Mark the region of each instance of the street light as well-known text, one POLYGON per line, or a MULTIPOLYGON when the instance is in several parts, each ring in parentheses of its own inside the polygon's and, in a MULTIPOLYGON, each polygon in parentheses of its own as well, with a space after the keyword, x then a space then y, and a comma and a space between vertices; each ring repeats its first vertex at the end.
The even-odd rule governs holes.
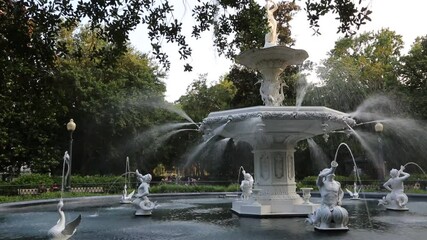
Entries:
POLYGON ((70 132, 70 136, 69 155, 69 163, 67 173, 68 171, 68 176, 66 180, 66 190, 69 191, 71 190, 71 176, 72 158, 72 147, 73 139, 72 135, 76 128, 76 125, 73 119, 70 119, 66 126, 67 130, 70 132))
POLYGON ((378 165, 380 169, 379 174, 380 181, 385 179, 385 163, 383 157, 383 145, 381 135, 384 129, 384 127, 382 123, 379 122, 375 124, 375 132, 379 133, 378 134, 378 165))

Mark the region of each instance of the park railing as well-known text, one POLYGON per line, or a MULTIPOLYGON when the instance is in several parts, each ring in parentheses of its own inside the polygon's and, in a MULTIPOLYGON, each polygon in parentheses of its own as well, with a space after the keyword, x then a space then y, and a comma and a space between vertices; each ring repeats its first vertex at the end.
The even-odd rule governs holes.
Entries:
MULTIPOLYGON (((371 180, 363 180, 361 184, 362 185, 362 189, 363 191, 374 192, 383 192, 387 191, 383 186, 383 185, 385 181, 371 180)), ((423 190, 427 191, 427 180, 408 180, 404 182, 404 186, 405 190, 423 190)), ((317 190, 316 183, 315 181, 303 181, 305 182, 300 182, 297 184, 299 188, 304 187, 313 187, 315 192, 317 190)), ((346 188, 353 191, 354 181, 339 181, 341 184, 341 188, 344 189, 346 188)), ((360 183, 356 182, 358 186, 359 187, 360 187, 360 183)))
MULTIPOLYGON (((55 192, 60 191, 60 186, 56 184, 50 186, 46 186, 42 184, 23 184, 19 185, 11 184, 0 184, 0 196, 30 195, 38 194, 46 192, 55 192)), ((124 187, 124 182, 120 181, 113 181, 115 182, 97 183, 89 183, 91 182, 84 183, 72 184, 71 192, 88 193, 122 194, 124 187)), ((163 185, 171 185, 194 186, 227 186, 233 183, 232 181, 203 181, 199 180, 193 181, 183 180, 173 181, 151 181, 150 184, 151 187, 163 185)), ((128 193, 132 190, 138 187, 139 183, 135 181, 131 181, 127 186, 128 193)), ((238 190, 236 187, 236 191, 238 190)))
MULTIPOLYGON (((45 192, 51 192, 60 191, 60 187, 58 185, 48 186, 42 186, 38 184, 16 185, 8 184, 0 184, 0 196, 7 196, 24 195, 39 194, 45 192)), ((71 192, 90 193, 119 194, 123 193, 124 183, 115 181, 116 182, 98 183, 81 183, 72 185, 71 192)), ((150 184, 152 188, 157 186, 168 185, 195 186, 229 186, 234 183, 236 186, 234 191, 240 191, 239 186, 236 181, 226 181, 200 180, 194 181, 182 180, 174 181, 151 181, 150 184)), ((361 182, 363 186, 362 191, 373 192, 388 192, 383 186, 384 181, 370 180, 365 180, 361 182)), ((409 180, 404 182, 405 191, 419 190, 423 190, 427 191, 427 180, 409 180)), ((298 188, 305 187, 313 187, 315 192, 317 189, 315 181, 304 181, 304 183, 298 182, 297 184, 298 188)), ((342 189, 346 189, 353 190, 354 181, 340 181, 342 189)), ((139 183, 135 181, 131 181, 127 187, 128 193, 133 190, 137 189, 139 183)))

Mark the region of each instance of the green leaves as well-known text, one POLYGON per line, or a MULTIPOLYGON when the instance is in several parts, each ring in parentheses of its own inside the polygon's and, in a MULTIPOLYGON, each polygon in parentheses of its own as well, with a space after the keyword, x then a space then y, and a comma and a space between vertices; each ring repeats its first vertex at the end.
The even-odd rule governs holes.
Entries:
POLYGON ((427 36, 423 36, 416 39, 409 52, 408 55, 401 57, 402 64, 399 69, 399 73, 401 74, 401 79, 404 84, 406 88, 407 93, 410 98, 412 112, 419 118, 423 119, 427 119, 427 36))
POLYGON ((230 103, 234 96, 236 90, 233 84, 225 79, 220 81, 219 83, 212 86, 208 86, 207 82, 206 75, 200 75, 198 79, 194 80, 191 85, 187 89, 187 93, 183 96, 177 101, 182 107, 185 112, 189 114, 194 121, 199 122, 209 114, 210 112, 228 109, 230 108, 230 103))
POLYGON ((372 32, 362 34, 354 37, 341 39, 337 41, 335 47, 329 54, 329 58, 324 61, 322 66, 317 69, 320 76, 325 82, 324 87, 316 88, 316 94, 311 98, 325 101, 316 103, 346 112, 353 111, 367 96, 396 88, 399 84, 396 69, 400 55, 400 50, 403 46, 403 42, 401 36, 390 30, 384 29, 376 33, 372 32), (317 91, 326 91, 324 94, 317 91))
MULTIPOLYGON (((361 25, 367 24, 365 23, 371 20, 369 16, 372 12, 367 7, 363 7, 359 8, 352 0, 307 0, 305 8, 310 25, 314 31, 315 34, 321 34, 319 29, 320 27, 319 23, 320 17, 325 15, 331 13, 338 15, 336 18, 341 24, 338 28, 337 33, 343 33, 346 37, 354 35, 361 25)), ((362 5, 362 0, 360 0, 358 5, 362 5)))
MULTIPOLYGON (((175 17, 175 4, 184 4, 184 8, 188 7, 186 2, 144 0, 78 1, 45 1, 25 0, 21 1, 5 0, 0 4, 1 16, 1 30, 7 40, 15 45, 15 53, 19 53, 42 66, 50 66, 55 63, 56 57, 68 52, 67 48, 61 41, 57 41, 63 29, 73 29, 81 23, 86 21, 90 30, 97 33, 97 37, 107 43, 105 47, 96 48, 95 55, 100 57, 100 64, 107 66, 126 52, 126 45, 129 38, 129 34, 139 24, 143 24, 147 27, 150 40, 153 47, 153 55, 167 70, 170 66, 168 54, 162 51, 163 40, 177 45, 180 58, 185 61, 192 53, 183 30, 183 23, 175 17)), ((243 50, 262 46, 267 22, 265 18, 265 9, 254 0, 220 1, 200 0, 192 3, 192 15, 195 21, 191 35, 197 39, 204 32, 214 30, 213 44, 219 53, 232 58, 238 50, 243 50)), ((337 13, 342 24, 338 31, 348 34, 353 34, 353 25, 358 27, 368 21, 370 12, 365 6, 360 9, 350 0, 321 0, 317 3, 307 0, 306 9, 310 23, 317 32, 319 17, 330 12, 337 13)), ((280 26, 284 24, 289 24, 291 11, 297 10, 295 2, 280 2, 276 17, 279 22, 280 42, 285 43, 290 43, 290 32, 280 26)), ((186 67, 186 72, 191 69, 186 67)))

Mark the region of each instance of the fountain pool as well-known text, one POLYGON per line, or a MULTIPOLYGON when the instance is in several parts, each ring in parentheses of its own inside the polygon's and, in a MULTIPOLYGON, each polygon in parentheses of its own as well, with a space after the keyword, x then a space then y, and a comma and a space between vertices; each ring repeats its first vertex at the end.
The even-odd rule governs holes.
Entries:
MULTIPOLYGON (((65 199, 65 210, 70 218, 82 214, 82 222, 72 239, 183 239, 187 240, 198 239, 324 239, 377 239, 424 239, 427 235, 427 202, 417 199, 412 199, 408 204, 410 210, 406 212, 400 212, 388 211, 381 207, 377 206, 378 202, 377 198, 355 201, 345 198, 343 205, 349 212, 350 220, 349 225, 350 231, 342 233, 334 232, 316 232, 312 226, 306 224, 303 218, 240 218, 229 210, 234 199, 210 196, 206 197, 151 197, 160 205, 150 217, 134 217, 135 208, 130 205, 124 205, 119 203, 120 196, 73 199, 65 199)), ((45 204, 14 207, 10 206, 0 206, 0 239, 4 240, 15 239, 46 239, 46 232, 57 221, 56 200, 45 204)), ((312 198, 310 202, 319 203, 320 198, 312 198)))

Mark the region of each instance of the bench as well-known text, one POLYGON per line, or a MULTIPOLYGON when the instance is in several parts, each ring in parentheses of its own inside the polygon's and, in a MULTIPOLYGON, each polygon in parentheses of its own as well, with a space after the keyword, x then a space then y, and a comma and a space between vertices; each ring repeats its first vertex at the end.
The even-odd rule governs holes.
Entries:
POLYGON ((102 193, 104 192, 103 187, 74 187, 76 188, 71 188, 71 192, 82 193, 102 193))
POLYGON ((33 188, 31 189, 18 189, 18 195, 32 195, 39 194, 39 192, 37 188, 33 188))

